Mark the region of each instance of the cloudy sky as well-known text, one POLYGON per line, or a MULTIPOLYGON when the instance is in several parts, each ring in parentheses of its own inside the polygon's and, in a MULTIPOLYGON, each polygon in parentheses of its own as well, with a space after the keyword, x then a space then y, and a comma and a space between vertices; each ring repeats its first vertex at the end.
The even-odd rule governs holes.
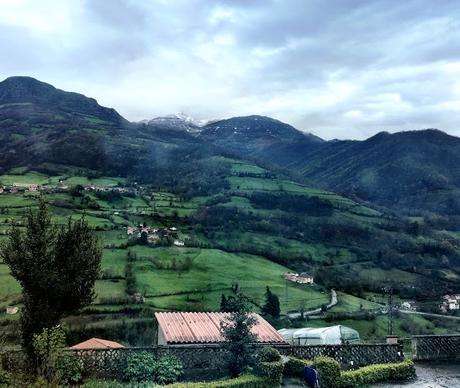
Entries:
POLYGON ((446 0, 364 1, 346 0, 241 0, 225 1, 203 0, 0 0, 0 78, 16 75, 30 75, 62 89, 80 92, 95 98, 103 105, 113 107, 128 119, 133 121, 181 111, 198 119, 206 119, 253 114, 269 115, 325 138, 364 138, 382 130, 393 131, 435 127, 460 136, 460 2, 446 0))

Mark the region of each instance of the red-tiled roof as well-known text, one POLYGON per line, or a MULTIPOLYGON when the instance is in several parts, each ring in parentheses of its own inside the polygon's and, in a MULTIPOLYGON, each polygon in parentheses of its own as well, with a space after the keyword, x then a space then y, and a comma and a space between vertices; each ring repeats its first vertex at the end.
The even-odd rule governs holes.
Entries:
POLYGON ((97 338, 92 338, 90 339, 75 345, 70 348, 72 349, 96 349, 123 348, 124 346, 116 342, 97 338))
MULTIPOLYGON (((193 312, 160 312, 155 315, 167 343, 213 343, 222 342, 223 338, 220 332, 220 322, 228 318, 231 313, 193 312)), ((285 343, 283 337, 263 318, 259 315, 254 313, 252 314, 257 320, 257 324, 252 328, 252 332, 257 335, 257 342, 262 343, 285 343)))

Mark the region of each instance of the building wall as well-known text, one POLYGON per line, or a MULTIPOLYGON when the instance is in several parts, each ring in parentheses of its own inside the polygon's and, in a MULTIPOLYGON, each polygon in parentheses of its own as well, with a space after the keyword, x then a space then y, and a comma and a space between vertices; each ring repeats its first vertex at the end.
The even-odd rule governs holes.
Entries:
POLYGON ((163 330, 159 325, 158 327, 158 336, 157 345, 163 346, 168 344, 167 343, 163 330))

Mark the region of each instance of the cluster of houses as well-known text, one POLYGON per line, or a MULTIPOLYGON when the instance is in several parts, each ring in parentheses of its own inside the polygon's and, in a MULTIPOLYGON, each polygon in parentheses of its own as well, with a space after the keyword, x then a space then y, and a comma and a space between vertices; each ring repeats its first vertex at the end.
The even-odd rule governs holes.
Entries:
POLYGON ((0 186, 0 194, 5 193, 10 193, 12 194, 20 192, 38 192, 41 188, 38 184, 22 183, 13 183, 13 185, 5 186, 0 186))
POLYGON ((142 234, 145 233, 147 237, 147 241, 150 243, 155 243, 165 238, 173 238, 173 245, 181 247, 185 246, 185 242, 177 238, 178 234, 178 230, 176 227, 164 228, 155 228, 148 225, 144 223, 137 226, 127 226, 127 232, 128 238, 141 238, 142 234))
POLYGON ((84 190, 86 191, 99 192, 113 192, 123 194, 129 193, 133 193, 133 190, 129 188, 125 187, 111 187, 92 185, 88 185, 90 186, 84 186, 84 190))
MULTIPOLYGON (((58 192, 67 191, 72 187, 65 184, 63 180, 59 180, 59 183, 56 185, 42 185, 31 183, 14 183, 11 185, 6 185, 0 186, 0 194, 5 193, 9 193, 14 194, 14 193, 47 191, 48 192, 58 192)), ((93 185, 84 186, 84 191, 97 192, 114 192, 122 194, 131 193, 133 192, 133 189, 125 187, 110 187, 93 185)))
POLYGON ((288 272, 284 274, 284 276, 285 280, 300 284, 313 284, 314 280, 313 276, 306 273, 299 273, 301 274, 288 272))
POLYGON ((442 302, 440 308, 441 311, 444 312, 460 310, 460 294, 453 294, 451 295, 447 294, 442 297, 442 302))

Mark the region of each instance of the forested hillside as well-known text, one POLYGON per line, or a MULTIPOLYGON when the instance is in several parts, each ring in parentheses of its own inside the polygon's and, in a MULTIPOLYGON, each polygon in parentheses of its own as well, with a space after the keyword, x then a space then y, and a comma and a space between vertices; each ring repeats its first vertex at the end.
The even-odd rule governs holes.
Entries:
MULTIPOLYGON (((85 101, 83 96, 76 97, 26 77, 23 84, 17 79, 0 83, 0 147, 1 153, 0 237, 4 239, 10 226, 21 221, 24 208, 36 206, 39 193, 45 194, 56 221, 61 223, 84 214, 103 240, 104 252, 101 275, 96 288, 97 300, 84 314, 134 314, 145 309, 217 310, 221 294, 232 294, 237 287, 250 297, 255 306, 260 306, 267 285, 280 297, 283 313, 318 307, 328 302, 330 287, 343 292, 337 311, 372 308, 379 306, 370 300, 386 286, 392 286, 401 297, 434 302, 443 293, 458 290, 460 275, 460 241, 452 230, 444 231, 418 219, 387 213, 320 187, 326 185, 326 172, 322 185, 296 180, 286 173, 246 159, 268 155, 287 130, 292 138, 288 148, 305 141, 312 145, 312 155, 320 155, 322 147, 341 147, 299 133, 294 129, 278 128, 275 120, 253 117, 249 120, 262 122, 252 140, 250 130, 246 130, 247 147, 263 133, 267 141, 241 153, 236 142, 228 150, 223 143, 206 140, 211 127, 205 128, 201 135, 154 125, 129 123, 112 110, 98 106, 95 100, 85 101), (316 285, 307 288, 286 284, 283 274, 288 271, 304 271, 314 275, 316 285), (151 237, 128 233, 139 226, 156 230, 151 237), (34 96, 41 87, 50 98, 34 96), (65 100, 78 100, 77 107, 65 100)), ((20 304, 18 284, 13 281, 5 264, 0 264, 0 306, 20 304)), ((223 138, 232 138, 232 129, 227 126, 223 138)), ((314 173, 299 169, 314 180, 314 173)))

